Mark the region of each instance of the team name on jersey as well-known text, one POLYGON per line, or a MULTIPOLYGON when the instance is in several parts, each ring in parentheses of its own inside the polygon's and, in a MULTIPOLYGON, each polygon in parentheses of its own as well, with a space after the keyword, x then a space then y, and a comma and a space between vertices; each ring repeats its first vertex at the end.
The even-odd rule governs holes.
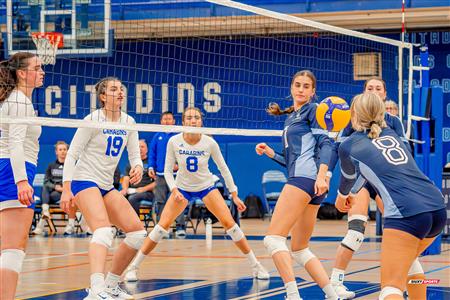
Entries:
POLYGON ((205 152, 205 151, 188 150, 186 150, 180 149, 179 152, 180 155, 184 155, 197 156, 202 156, 206 155, 205 152))
POLYGON ((120 135, 127 135, 127 131, 123 130, 107 129, 103 129, 103 134, 120 135))

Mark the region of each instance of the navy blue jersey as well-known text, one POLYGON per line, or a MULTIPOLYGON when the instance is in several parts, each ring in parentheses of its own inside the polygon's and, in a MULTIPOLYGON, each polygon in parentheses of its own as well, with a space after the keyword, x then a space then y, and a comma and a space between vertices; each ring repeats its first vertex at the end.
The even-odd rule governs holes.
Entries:
POLYGON ((373 186, 381 197, 384 204, 384 218, 402 218, 445 208, 443 195, 430 179, 425 176, 417 166, 412 156, 403 142, 391 128, 384 128, 379 138, 371 139, 367 136, 367 132, 355 132, 339 146, 339 158, 341 162, 341 179, 339 189, 339 193, 347 196, 350 192, 356 194, 367 181, 373 186))
MULTIPOLYGON (((413 152, 412 151, 411 147, 406 137, 405 131, 403 125, 401 121, 398 117, 392 115, 386 112, 384 118, 387 126, 395 131, 407 148, 409 152, 413 152)), ((336 142, 333 143, 333 151, 331 157, 329 169, 332 173, 337 163, 338 159, 338 153, 339 145, 343 142, 355 131, 352 126, 351 121, 344 130, 342 130, 339 134, 336 142)))
POLYGON ((283 155, 276 153, 273 159, 279 163, 287 167, 289 177, 304 177, 316 180, 318 169, 318 165, 323 164, 329 165, 332 149, 331 142, 328 136, 328 132, 319 126, 316 119, 316 112, 317 104, 313 103, 309 103, 302 106, 300 109, 289 114, 285 122, 282 138, 283 148, 283 155))

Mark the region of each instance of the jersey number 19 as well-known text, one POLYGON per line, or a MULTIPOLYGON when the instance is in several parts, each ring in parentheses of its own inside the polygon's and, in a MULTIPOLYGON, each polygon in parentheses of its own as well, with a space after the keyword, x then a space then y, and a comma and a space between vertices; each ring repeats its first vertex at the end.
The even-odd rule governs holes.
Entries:
POLYGON ((107 141, 106 155, 115 157, 119 155, 121 148, 123 144, 123 138, 120 136, 108 136, 107 141))

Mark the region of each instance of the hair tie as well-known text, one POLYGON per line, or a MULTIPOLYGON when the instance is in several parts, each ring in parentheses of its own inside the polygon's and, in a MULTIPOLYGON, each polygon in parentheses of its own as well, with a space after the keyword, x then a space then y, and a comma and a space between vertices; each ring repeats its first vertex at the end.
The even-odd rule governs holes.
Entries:
POLYGON ((371 126, 378 123, 375 121, 371 121, 369 124, 370 127, 373 127, 371 126))

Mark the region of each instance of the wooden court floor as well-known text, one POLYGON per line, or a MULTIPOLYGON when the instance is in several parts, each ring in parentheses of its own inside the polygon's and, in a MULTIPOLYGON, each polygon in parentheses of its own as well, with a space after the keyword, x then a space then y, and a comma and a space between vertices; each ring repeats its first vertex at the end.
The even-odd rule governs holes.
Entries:
MULTIPOLYGON (((222 228, 214 228, 214 240, 209 245, 204 238, 204 227, 200 226, 198 236, 189 235, 183 240, 173 239, 163 240, 154 251, 144 262, 139 272, 141 280, 133 284, 126 283, 122 285, 138 299, 284 299, 284 291, 282 283, 271 259, 265 251, 262 238, 270 222, 254 219, 242 220, 242 226, 256 255, 273 276, 270 280, 253 280, 246 260, 226 236, 222 228)), ((54 236, 35 236, 30 238, 28 249, 17 293, 18 299, 82 299, 89 284, 89 269, 87 251, 90 238, 83 235, 64 237, 61 233, 54 236)), ((369 223, 365 242, 349 267, 346 277, 346 286, 357 293, 357 299, 376 299, 379 292, 380 252, 380 239, 375 236, 375 223, 369 223)), ((320 258, 329 274, 332 268, 336 248, 346 231, 346 221, 318 221, 310 247, 315 254, 320 258)), ((428 285, 428 299, 450 299, 450 244, 444 241, 441 255, 422 257, 421 261, 428 279, 440 279, 439 284, 428 285)), ((295 270, 302 299, 323 299, 323 293, 317 285, 311 282, 309 275, 300 267, 296 265, 295 270)), ((114 244, 115 248, 122 239, 117 238, 114 244)), ((111 261, 111 254, 108 258, 108 267, 111 261)))

